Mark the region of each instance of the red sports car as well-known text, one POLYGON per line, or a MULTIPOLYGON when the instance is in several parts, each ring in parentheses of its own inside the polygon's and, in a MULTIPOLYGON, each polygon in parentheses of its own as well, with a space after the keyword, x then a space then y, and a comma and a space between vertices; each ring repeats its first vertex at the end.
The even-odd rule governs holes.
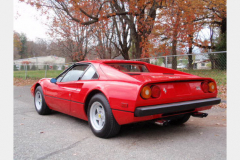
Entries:
POLYGON ((153 121, 174 124, 181 124, 186 122, 190 116, 201 117, 206 117, 207 113, 199 112, 211 108, 212 106, 220 103, 221 99, 217 98, 217 89, 216 82, 210 78, 204 78, 175 70, 170 69, 150 64, 144 62, 120 60, 96 60, 92 61, 85 61, 76 63, 64 71, 57 78, 44 78, 40 80, 31 87, 31 92, 34 97, 35 110, 41 115, 49 114, 53 110, 57 111, 88 121, 92 131, 98 137, 106 138, 114 136, 119 132, 121 125, 144 121, 153 121))

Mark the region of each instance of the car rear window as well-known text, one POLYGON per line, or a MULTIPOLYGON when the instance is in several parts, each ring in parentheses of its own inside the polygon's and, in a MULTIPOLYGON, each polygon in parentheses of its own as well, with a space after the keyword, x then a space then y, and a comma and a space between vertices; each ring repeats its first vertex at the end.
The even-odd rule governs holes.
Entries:
POLYGON ((98 76, 94 68, 91 66, 85 73, 82 77, 81 80, 87 80, 94 79, 98 79, 98 76))
POLYGON ((110 64, 106 64, 114 68, 123 72, 149 72, 147 68, 144 64, 140 64, 128 63, 108 63, 110 64))

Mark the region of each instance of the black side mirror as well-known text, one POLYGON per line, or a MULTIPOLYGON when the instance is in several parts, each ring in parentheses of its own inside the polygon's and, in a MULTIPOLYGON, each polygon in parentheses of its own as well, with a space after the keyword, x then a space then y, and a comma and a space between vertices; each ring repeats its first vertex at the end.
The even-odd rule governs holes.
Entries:
POLYGON ((58 81, 54 78, 53 78, 49 81, 52 83, 56 83, 58 81))

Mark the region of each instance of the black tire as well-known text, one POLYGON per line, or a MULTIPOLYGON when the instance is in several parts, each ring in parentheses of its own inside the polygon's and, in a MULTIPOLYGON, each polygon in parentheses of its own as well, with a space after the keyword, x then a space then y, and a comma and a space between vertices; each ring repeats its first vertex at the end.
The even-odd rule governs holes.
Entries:
POLYGON ((44 97, 43 93, 42 88, 41 86, 38 86, 35 91, 34 98, 34 102, 35 108, 38 113, 38 114, 42 115, 46 115, 51 113, 51 108, 50 110, 46 103, 44 97), (38 96, 41 97, 41 104, 38 102, 40 101, 36 102, 38 99, 38 96), (37 104, 35 103, 39 103, 39 105, 37 104), (36 95, 37 94, 39 95, 36 95))
MULTIPOLYGON (((108 101, 104 95, 100 93, 96 94, 91 98, 91 99, 88 106, 88 113, 87 111, 88 119, 88 123, 91 129, 95 136, 102 138, 109 138, 114 136, 118 134, 120 130, 121 126, 118 124, 113 115, 109 104, 108 101), (105 120, 102 128, 98 129, 95 129, 94 121, 96 121, 95 124, 97 123, 97 120, 94 120, 93 116, 93 114, 97 115, 97 113, 99 117, 98 111, 96 114, 96 111, 94 109, 94 104, 101 105, 100 108, 104 110, 104 120, 105 120), (92 111, 91 109, 92 107, 92 111)), ((100 121, 98 121, 99 124, 97 125, 100 125, 100 121)), ((101 116, 101 114, 99 118, 103 118, 101 116)))
POLYGON ((187 115, 183 115, 178 118, 175 119, 170 121, 169 123, 175 125, 179 125, 183 124, 189 120, 190 116, 190 114, 185 114, 187 115))

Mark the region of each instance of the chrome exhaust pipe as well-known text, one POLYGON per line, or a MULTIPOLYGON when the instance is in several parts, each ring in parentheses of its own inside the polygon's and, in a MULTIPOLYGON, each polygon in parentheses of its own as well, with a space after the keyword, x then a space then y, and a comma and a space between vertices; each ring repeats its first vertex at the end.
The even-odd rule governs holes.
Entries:
POLYGON ((169 125, 169 122, 171 121, 167 120, 158 120, 154 122, 156 124, 161 126, 165 126, 169 125))

